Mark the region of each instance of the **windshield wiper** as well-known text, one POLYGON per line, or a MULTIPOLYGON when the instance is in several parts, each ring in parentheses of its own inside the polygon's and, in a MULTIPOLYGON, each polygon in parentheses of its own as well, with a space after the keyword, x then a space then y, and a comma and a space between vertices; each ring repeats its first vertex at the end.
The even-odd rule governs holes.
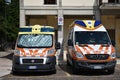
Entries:
POLYGON ((79 44, 79 46, 83 47, 87 47, 89 45, 85 44, 79 44))
POLYGON ((107 44, 102 44, 102 47, 109 47, 111 45, 107 44))
POLYGON ((18 45, 16 46, 21 48, 26 46, 21 45, 18 45))

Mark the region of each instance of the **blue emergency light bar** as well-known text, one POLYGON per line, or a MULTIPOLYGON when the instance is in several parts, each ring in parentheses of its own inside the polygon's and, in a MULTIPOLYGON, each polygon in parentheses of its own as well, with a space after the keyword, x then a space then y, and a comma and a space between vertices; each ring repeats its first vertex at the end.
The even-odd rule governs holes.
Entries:
POLYGON ((84 27, 86 27, 86 24, 81 20, 77 20, 73 23, 80 25, 84 27))
MULTIPOLYGON (((77 20, 73 23, 80 25, 84 27, 86 27, 86 24, 81 20, 77 20)), ((94 26, 95 27, 99 26, 101 23, 101 21, 95 21, 94 26)), ((88 24, 91 24, 91 22, 88 22, 88 24)))
POLYGON ((95 21, 94 26, 95 27, 99 26, 101 23, 101 21, 95 21))
POLYGON ((19 32, 32 32, 32 28, 19 28, 19 32))
POLYGON ((54 28, 41 28, 41 32, 54 32, 54 28))
MULTIPOLYGON (((54 32, 54 28, 42 28, 41 27, 40 32, 54 32)), ((20 27, 19 32, 32 32, 32 28, 21 28, 20 27)), ((36 28, 36 30, 37 30, 37 29, 36 28)))

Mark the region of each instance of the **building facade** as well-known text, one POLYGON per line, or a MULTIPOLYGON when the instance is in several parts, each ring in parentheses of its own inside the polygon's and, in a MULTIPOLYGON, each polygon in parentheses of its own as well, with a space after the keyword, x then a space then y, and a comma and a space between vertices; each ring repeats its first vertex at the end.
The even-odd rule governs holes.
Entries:
POLYGON ((117 53, 117 56, 120 57, 120 0, 102 0, 100 3, 100 8, 99 6, 101 16, 101 20, 103 24, 104 24, 108 31, 112 40, 113 42, 114 40, 116 44, 115 45, 117 53))
POLYGON ((84 20, 88 19, 92 19, 101 20, 103 24, 104 24, 108 31, 110 35, 112 40, 116 42, 116 48, 117 52, 120 52, 120 40, 119 33, 120 35, 119 27, 120 23, 118 22, 120 21, 119 16, 120 14, 119 9, 120 11, 119 4, 120 0, 20 0, 20 26, 31 25, 39 24, 40 25, 49 25, 55 27, 56 33, 56 40, 57 40, 62 43, 64 43, 63 45, 64 49, 66 49, 65 47, 67 43, 67 37, 69 25, 75 20, 78 19, 84 19, 84 20))

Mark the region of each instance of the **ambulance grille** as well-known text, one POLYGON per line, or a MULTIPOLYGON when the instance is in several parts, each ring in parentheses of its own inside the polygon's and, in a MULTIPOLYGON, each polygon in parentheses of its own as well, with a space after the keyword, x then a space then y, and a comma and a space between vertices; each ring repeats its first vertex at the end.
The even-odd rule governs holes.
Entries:
POLYGON ((109 55, 107 54, 87 54, 85 55, 87 59, 94 60, 105 60, 109 58, 109 55))
POLYGON ((39 64, 43 63, 43 59, 23 59, 23 63, 26 64, 31 64, 29 63, 35 64, 33 63, 39 64))

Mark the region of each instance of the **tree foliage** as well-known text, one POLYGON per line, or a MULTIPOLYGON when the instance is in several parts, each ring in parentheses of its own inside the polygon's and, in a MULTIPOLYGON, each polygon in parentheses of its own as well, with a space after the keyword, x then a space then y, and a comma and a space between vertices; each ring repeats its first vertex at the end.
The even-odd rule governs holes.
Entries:
POLYGON ((16 39, 17 34, 19 25, 19 0, 11 0, 11 3, 10 4, 6 6, 6 14, 7 12, 6 17, 6 24, 7 30, 8 34, 7 32, 8 38, 8 40, 16 39), (12 36, 9 36, 10 35, 12 36))
POLYGON ((15 41, 17 36, 19 25, 19 0, 11 0, 11 3, 6 3, 5 0, 0 0, 0 47, 3 47, 4 44, 10 42, 15 41))

